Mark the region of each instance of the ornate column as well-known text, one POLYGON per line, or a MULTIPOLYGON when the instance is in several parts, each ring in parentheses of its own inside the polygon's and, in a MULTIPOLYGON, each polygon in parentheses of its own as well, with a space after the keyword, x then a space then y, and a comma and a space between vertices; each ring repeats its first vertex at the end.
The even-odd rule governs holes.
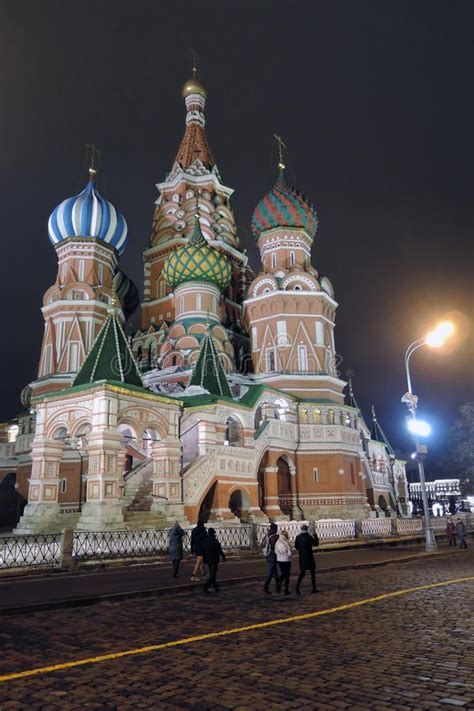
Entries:
POLYGON ((263 469, 264 473, 265 507, 264 505, 265 513, 271 518, 284 518, 284 515, 279 505, 278 484, 278 466, 267 466, 263 469))
POLYGON ((31 476, 29 480, 28 503, 14 532, 22 534, 56 532, 61 529, 60 514, 60 507, 58 502, 59 488, 59 468, 63 450, 63 445, 62 441, 43 439, 34 439, 32 445, 31 455, 32 463, 31 476))
POLYGON ((153 488, 152 493, 154 500, 149 510, 165 514, 168 518, 184 519, 184 505, 182 497, 181 458, 181 446, 179 440, 174 438, 169 438, 154 443, 152 449, 153 468, 152 481, 153 488))
POLYGON ((296 468, 294 465, 290 465, 290 476, 291 498, 291 516, 292 520, 299 521, 304 519, 303 512, 299 505, 298 500, 298 491, 296 477, 296 468))
POLYGON ((89 456, 89 470, 87 476, 87 492, 86 499, 77 528, 81 530, 116 530, 125 528, 122 510, 120 485, 123 475, 125 456, 125 451, 121 443, 121 435, 114 429, 104 429, 89 435, 87 449, 89 456))

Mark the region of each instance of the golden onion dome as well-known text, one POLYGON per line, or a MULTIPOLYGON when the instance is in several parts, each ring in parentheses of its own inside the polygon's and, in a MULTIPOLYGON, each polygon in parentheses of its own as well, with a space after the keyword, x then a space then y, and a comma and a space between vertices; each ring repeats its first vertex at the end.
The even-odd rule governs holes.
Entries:
POLYGON ((191 94, 199 94, 206 98, 207 96, 207 91, 203 84, 195 77, 193 77, 184 83, 182 90, 182 97, 185 98, 191 94))

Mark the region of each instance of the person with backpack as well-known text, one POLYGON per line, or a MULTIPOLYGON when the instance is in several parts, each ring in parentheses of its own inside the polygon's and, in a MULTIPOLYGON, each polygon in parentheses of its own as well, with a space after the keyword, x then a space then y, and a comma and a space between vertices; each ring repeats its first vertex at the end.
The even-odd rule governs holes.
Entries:
POLYGON ((272 579, 275 579, 276 591, 280 593, 281 585, 277 568, 277 558, 275 552, 275 545, 279 537, 276 523, 271 523, 269 529, 268 533, 264 541, 262 550, 267 562, 267 572, 264 581, 264 592, 270 594, 269 586, 272 579))
POLYGON ((174 578, 178 577, 180 563, 183 557, 183 539, 185 532, 177 520, 169 532, 169 539, 168 554, 172 563, 173 571, 173 576, 174 578))
POLYGON ((191 578, 192 581, 199 581, 204 573, 203 568, 204 544, 207 537, 207 532, 205 528, 204 521, 200 520, 192 531, 191 536, 191 553, 196 556, 196 561, 191 578))
POLYGON ((209 576, 205 583, 203 588, 205 593, 209 593, 209 588, 212 584, 217 593, 220 589, 216 580, 217 573, 220 557, 225 562, 226 558, 219 541, 216 536, 215 528, 209 528, 207 536, 204 542, 204 561, 209 569, 209 576))
POLYGON ((316 534, 313 536, 308 533, 308 525, 304 524, 300 527, 302 532, 295 538, 295 548, 298 550, 300 571, 297 581, 295 591, 297 595, 301 595, 300 588, 301 583, 307 571, 310 571, 312 586, 312 594, 320 591, 316 588, 315 561, 313 553, 313 547, 319 546, 319 541, 316 534))
POLYGON ((289 586, 291 567, 291 562, 292 550, 289 541, 289 536, 287 531, 283 530, 275 544, 275 552, 279 569, 280 569, 280 585, 284 585, 286 595, 290 594, 289 586))

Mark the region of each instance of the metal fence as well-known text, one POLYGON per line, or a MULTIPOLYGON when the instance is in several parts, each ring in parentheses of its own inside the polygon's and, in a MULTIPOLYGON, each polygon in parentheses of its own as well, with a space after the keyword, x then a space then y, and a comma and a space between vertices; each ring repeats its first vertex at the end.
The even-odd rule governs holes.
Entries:
MULTIPOLYGON (((63 544, 64 552, 75 562, 141 558, 167 555, 170 528, 160 529, 107 531, 69 531, 72 550, 63 544)), ((60 533, 50 534, 0 536, 0 569, 47 567, 59 567, 61 563, 62 537, 60 533)), ((320 520, 313 523, 321 543, 342 541, 359 538, 395 535, 402 536, 421 534, 423 530, 423 519, 408 519, 374 518, 360 521, 348 520, 320 520)), ((257 524, 249 525, 214 525, 218 539, 225 551, 243 551, 260 550, 268 532, 269 524, 257 524)), ((296 522, 281 521, 276 523, 279 530, 286 530, 292 543, 301 530, 302 521, 296 522)), ((436 533, 444 533, 448 517, 434 517, 431 521, 436 533)), ((186 528, 183 543, 184 553, 190 553, 190 539, 192 528, 186 528)), ((471 531, 471 518, 465 515, 458 515, 452 519, 460 518, 465 522, 467 529, 471 531)))
MULTIPOLYGON (((149 529, 140 531, 126 530, 103 532, 75 531, 74 536, 73 550, 72 555, 77 560, 101 560, 123 558, 149 557, 166 554, 168 549, 170 528, 164 529, 149 529)), ((249 550, 252 546, 252 526, 248 525, 227 527, 215 527, 216 534, 224 550, 249 550)), ((183 540, 183 548, 186 553, 190 552, 190 539, 192 529, 187 528, 183 540)))
POLYGON ((60 565, 61 534, 45 534, 9 536, 4 536, 0 537, 0 568, 12 568, 35 567, 39 566, 56 567, 60 565))

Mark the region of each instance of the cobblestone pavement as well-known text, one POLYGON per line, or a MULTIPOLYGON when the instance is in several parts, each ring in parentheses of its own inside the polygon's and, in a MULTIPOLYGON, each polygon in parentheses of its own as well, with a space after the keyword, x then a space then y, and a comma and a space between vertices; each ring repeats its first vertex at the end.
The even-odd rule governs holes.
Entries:
MULTIPOLYGON (((11 709, 95 709, 123 711, 135 708, 256 711, 271 709, 397 709, 474 709, 474 580, 415 592, 335 613, 124 658, 0 683, 0 711, 11 709)), ((261 585, 251 582, 222 589, 219 594, 204 595, 200 589, 164 598, 139 599, 4 618, 0 630, 0 674, 4 674, 178 639, 329 608, 396 590, 474 575, 473 548, 466 551, 385 567, 321 575, 319 596, 309 594, 309 581, 304 580, 302 597, 263 594, 261 585)))

